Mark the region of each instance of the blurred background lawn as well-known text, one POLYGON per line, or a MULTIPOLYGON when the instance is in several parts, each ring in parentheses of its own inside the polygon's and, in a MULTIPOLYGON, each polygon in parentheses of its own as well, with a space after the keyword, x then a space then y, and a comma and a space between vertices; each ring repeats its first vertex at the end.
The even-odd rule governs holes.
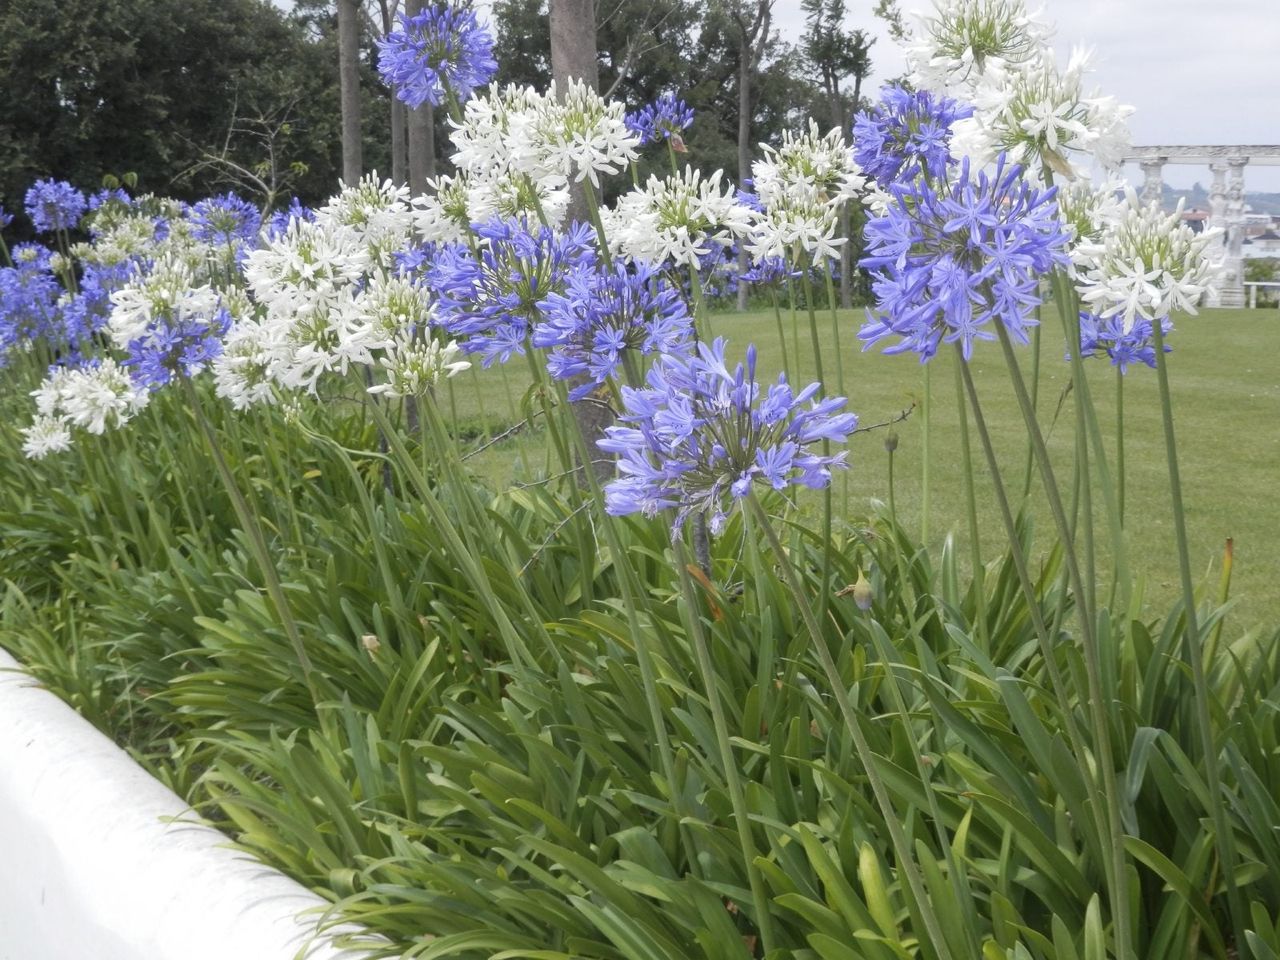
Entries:
MULTIPOLYGON (((1193 567, 1206 589, 1216 591, 1225 540, 1234 538, 1233 633, 1263 623, 1280 624, 1280 313, 1275 310, 1209 310, 1176 322, 1169 363, 1193 567)), ((818 312, 828 393, 838 393, 836 362, 841 362, 846 394, 864 426, 891 420, 916 403, 907 421, 852 438, 849 472, 835 483, 835 504, 849 522, 858 523, 889 498, 889 473, 884 441, 891 429, 899 438, 894 467, 898 518, 916 535, 921 528, 921 416, 924 370, 913 356, 861 352, 856 336, 862 311, 841 312, 838 351, 829 311, 818 312)), ((1131 569, 1144 580, 1147 613, 1163 616, 1178 597, 1177 563, 1155 371, 1136 366, 1125 380, 1126 522, 1131 569)), ((953 353, 947 348, 930 364, 933 397, 929 545, 936 550, 953 533, 962 558, 968 555, 953 353)), ((1020 495, 1026 462, 1026 435, 997 343, 981 343, 974 352, 973 372, 1011 494, 1020 495)), ((497 434, 521 417, 512 413, 530 384, 526 364, 512 361, 505 372, 494 369, 458 376, 441 405, 452 403, 467 434, 497 434)), ((1073 414, 1058 318, 1050 312, 1045 316, 1040 408, 1063 488, 1069 494, 1073 414)), ((543 431, 530 428, 471 457, 470 463, 492 488, 536 480, 549 470, 543 431)), ((758 344, 760 380, 772 379, 783 364, 773 310, 712 314, 713 333, 730 339, 729 357, 740 358, 747 342, 758 344)), ((994 556, 1004 538, 997 505, 976 435, 973 439, 983 556, 994 556)), ((1100 423, 1115 468, 1115 371, 1104 359, 1086 361, 1100 423)), ((806 314, 799 314, 799 352, 795 348, 789 314, 783 313, 791 382, 799 387, 816 377, 806 314)), ((1037 480, 1031 489, 1038 548, 1047 549, 1052 539, 1051 521, 1037 480)), ((1100 547, 1106 536, 1101 493, 1094 493, 1100 547)), ((816 512, 817 496, 800 503, 806 513, 816 512)), ((1019 350, 1029 374, 1030 347, 1019 350)))

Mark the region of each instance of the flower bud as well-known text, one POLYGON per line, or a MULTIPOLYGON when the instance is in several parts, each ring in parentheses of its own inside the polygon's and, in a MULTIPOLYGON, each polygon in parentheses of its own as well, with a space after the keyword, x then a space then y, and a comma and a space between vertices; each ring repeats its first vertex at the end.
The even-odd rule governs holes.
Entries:
POLYGON ((898 434, 895 432, 891 432, 886 435, 884 442, 884 449, 889 453, 895 452, 898 446, 898 434))
POLYGON ((867 611, 873 606, 874 592, 870 583, 860 569, 858 579, 853 586, 853 600, 860 610, 867 611))
POLYGON ((381 645, 379 638, 375 635, 371 634, 366 634, 361 637, 361 643, 364 649, 372 656, 376 656, 380 649, 381 645))

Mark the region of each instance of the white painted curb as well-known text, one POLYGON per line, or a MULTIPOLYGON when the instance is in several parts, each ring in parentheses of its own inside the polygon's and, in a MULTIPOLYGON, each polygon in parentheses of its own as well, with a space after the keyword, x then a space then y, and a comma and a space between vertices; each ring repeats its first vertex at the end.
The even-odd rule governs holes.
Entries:
MULTIPOLYGON (((214 829, 194 823, 186 805, 74 711, 25 675, 11 672, 18 664, 0 649, 0 960, 292 960, 316 933, 317 914, 300 915, 326 902, 286 876, 228 848, 228 838, 214 829)), ((365 953, 339 950, 320 937, 306 954, 307 960, 358 960, 365 953)))

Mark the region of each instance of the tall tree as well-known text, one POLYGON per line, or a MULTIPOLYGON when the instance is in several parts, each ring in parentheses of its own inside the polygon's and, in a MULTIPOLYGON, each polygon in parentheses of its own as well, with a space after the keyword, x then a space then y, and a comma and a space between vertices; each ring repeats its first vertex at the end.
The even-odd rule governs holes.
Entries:
MULTIPOLYGON (((425 193, 428 178, 434 176, 435 169, 434 146, 434 118, 432 104, 425 103, 418 107, 407 110, 408 140, 408 181, 412 195, 419 195, 425 193)), ((418 15, 425 5, 424 0, 405 0, 405 14, 410 17, 418 15)))
POLYGON ((342 139, 342 162, 343 180, 348 184, 355 184, 363 174, 363 134, 361 122, 360 61, 360 23, 363 11, 358 0, 337 0, 338 56, 342 139))
MULTIPOLYGON (((753 79, 757 73, 769 42, 773 0, 729 0, 729 13, 736 28, 737 51, 738 109, 737 158, 739 183, 744 184, 751 174, 751 124, 753 112, 752 95, 753 79)), ((738 291, 738 310, 746 310, 748 287, 740 283, 738 291)), ((748 265, 746 250, 740 247, 738 258, 739 273, 745 273, 748 265)))
MULTIPOLYGON (((864 29, 847 29, 845 22, 847 14, 845 0, 802 0, 802 8, 806 15, 806 29, 803 39, 804 57, 815 73, 829 112, 831 126, 848 132, 851 113, 858 108, 863 80, 871 72, 869 50, 874 41, 864 29), (851 97, 847 100, 841 86, 850 76, 853 81, 851 97)), ((840 266, 840 290, 842 306, 848 309, 852 303, 852 214, 847 205, 841 216, 841 233, 849 240, 841 247, 840 266)))

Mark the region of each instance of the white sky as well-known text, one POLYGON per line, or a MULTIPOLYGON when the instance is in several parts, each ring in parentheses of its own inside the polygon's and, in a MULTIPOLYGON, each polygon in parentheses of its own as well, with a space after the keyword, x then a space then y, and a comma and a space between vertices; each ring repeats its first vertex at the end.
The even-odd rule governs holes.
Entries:
MULTIPOLYGON (((1280 144, 1280 0, 1041 0, 1044 18, 1057 23, 1056 47, 1062 63, 1073 46, 1086 46, 1094 49, 1095 81, 1100 91, 1138 108, 1129 122, 1135 144, 1280 144)), ((874 85, 897 76, 904 70, 901 55, 871 12, 874 0, 848 0, 849 25, 870 30, 878 39, 872 50, 874 85)), ((774 20, 783 38, 795 42, 804 26, 800 0, 775 0, 774 20)), ((1252 167, 1245 171, 1246 189, 1280 193, 1280 167, 1252 167)), ((1164 180, 1175 187, 1188 187, 1198 180, 1207 187, 1211 178, 1207 168, 1165 165, 1164 180)), ((904 10, 925 8, 925 0, 899 0, 904 10)), ((1130 165, 1132 178, 1138 179, 1136 165, 1130 165)))

